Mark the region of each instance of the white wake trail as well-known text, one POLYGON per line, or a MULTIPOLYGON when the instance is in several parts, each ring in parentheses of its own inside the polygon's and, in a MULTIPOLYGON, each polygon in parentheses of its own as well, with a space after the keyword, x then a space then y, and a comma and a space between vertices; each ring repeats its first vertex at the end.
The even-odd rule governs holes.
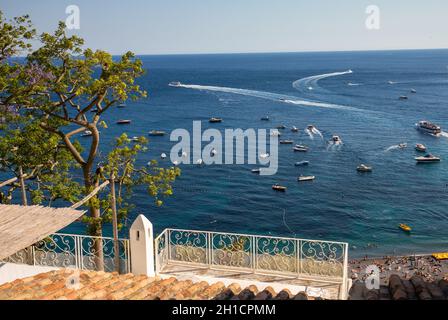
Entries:
POLYGON ((334 109, 356 111, 363 111, 363 110, 347 106, 318 102, 302 100, 298 100, 297 97, 284 95, 273 93, 261 91, 227 87, 209 86, 190 84, 180 84, 176 86, 178 87, 204 91, 221 92, 241 95, 245 96, 249 96, 290 104, 304 106, 325 108, 334 109))
POLYGON ((351 70, 346 70, 348 71, 330 73, 326 74, 316 75, 300 79, 293 82, 292 86, 299 91, 311 88, 316 88, 314 87, 318 86, 318 81, 319 81, 326 78, 344 75, 353 73, 353 71, 351 70))

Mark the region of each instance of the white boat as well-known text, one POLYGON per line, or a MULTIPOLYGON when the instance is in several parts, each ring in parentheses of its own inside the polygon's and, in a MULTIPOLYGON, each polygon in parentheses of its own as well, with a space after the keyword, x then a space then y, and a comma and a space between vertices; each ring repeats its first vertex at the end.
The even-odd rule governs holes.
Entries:
POLYGON ((358 166, 357 169, 358 172, 372 172, 373 168, 370 166, 364 165, 366 164, 362 164, 358 166))
POLYGON ((131 120, 123 119, 119 120, 115 123, 120 124, 130 124, 131 122, 131 120))
POLYGON ((252 173, 256 173, 259 174, 261 170, 260 168, 255 168, 257 169, 252 169, 251 171, 252 173))
POLYGON ((126 104, 122 103, 124 104, 120 104, 119 103, 118 108, 125 108, 126 106, 126 104))
POLYGON ((342 142, 341 138, 337 135, 333 135, 331 139, 331 142, 335 143, 333 144, 338 144, 342 143, 342 142))
POLYGON ((222 118, 219 118, 213 117, 209 119, 209 122, 212 123, 220 123, 222 122, 222 118))
POLYGON ((398 146, 399 149, 403 149, 407 148, 407 143, 400 143, 398 146))
POLYGON ((130 139, 132 140, 130 141, 137 142, 141 139, 139 137, 135 136, 130 139))
POLYGON ((296 166, 305 166, 309 165, 309 161, 298 161, 300 162, 296 162, 295 165, 296 166))
POLYGON ((442 131, 441 127, 428 121, 419 121, 416 125, 417 130, 436 136, 439 136, 442 132, 442 131))
POLYGON ((163 136, 167 133, 166 132, 158 130, 153 130, 148 133, 151 136, 163 136))
POLYGON ((171 82, 170 81, 169 86, 176 87, 180 87, 181 85, 182 84, 178 81, 173 81, 175 82, 171 82))
POLYGON ((92 136, 93 133, 89 130, 85 130, 83 134, 82 133, 81 137, 87 137, 92 136))
POLYGON ((269 116, 264 116, 266 117, 262 117, 261 120, 264 121, 269 121, 269 116))
POLYGON ((422 152, 426 152, 427 149, 425 145, 421 144, 416 144, 415 148, 416 150, 417 151, 422 152))
POLYGON ((161 156, 162 159, 164 159, 168 156, 164 153, 162 153, 161 156))
POLYGON ((291 129, 292 132, 299 132, 299 129, 297 127, 293 126, 291 129))
POLYGON ((441 160, 441 158, 434 156, 431 154, 427 154, 427 155, 419 157, 417 157, 414 159, 418 162, 416 163, 427 163, 440 162, 441 160))
POLYGON ((416 93, 418 92, 414 89, 411 89, 410 92, 412 93, 416 93))
POLYGON ((297 152, 308 152, 309 148, 307 146, 301 145, 295 145, 293 148, 294 151, 297 152))
POLYGON ((298 179, 299 182, 311 181, 315 180, 315 176, 299 176, 298 179))

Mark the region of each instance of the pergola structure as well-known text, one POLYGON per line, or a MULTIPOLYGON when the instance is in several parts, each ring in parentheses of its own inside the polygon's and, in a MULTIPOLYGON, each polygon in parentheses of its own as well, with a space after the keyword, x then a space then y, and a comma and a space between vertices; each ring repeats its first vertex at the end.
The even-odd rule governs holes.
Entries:
POLYGON ((55 208, 40 206, 0 205, 0 260, 4 259, 23 249, 28 247, 67 226, 82 216, 86 212, 69 208, 55 208))

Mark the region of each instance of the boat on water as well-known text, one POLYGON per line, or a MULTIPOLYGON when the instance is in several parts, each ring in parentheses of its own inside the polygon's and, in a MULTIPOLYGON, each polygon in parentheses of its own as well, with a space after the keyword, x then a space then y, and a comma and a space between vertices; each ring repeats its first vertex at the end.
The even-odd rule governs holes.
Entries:
POLYGON ((173 81, 175 82, 170 82, 168 85, 172 87, 180 87, 181 85, 182 84, 178 81, 173 81))
POLYGON ((309 165, 309 161, 298 161, 300 162, 296 162, 295 165, 296 166, 307 166, 309 165))
POLYGON ((279 185, 280 184, 274 184, 272 187, 272 189, 276 191, 285 192, 287 188, 287 187, 279 185))
POLYGON ((212 123, 218 123, 222 122, 222 118, 213 117, 209 119, 209 122, 212 123))
POLYGON ((398 146, 399 149, 403 149, 407 148, 407 143, 400 143, 398 146))
POLYGON ((430 134, 434 136, 439 136, 442 132, 442 131, 441 127, 428 121, 422 120, 424 121, 419 121, 416 125, 417 130, 430 134))
POLYGON ((165 131, 155 130, 151 130, 148 134, 151 136, 163 136, 167 133, 165 131))
POLYGON ((294 151, 297 152, 308 152, 309 148, 307 146, 301 145, 295 145, 293 148, 294 151))
POLYGON ((130 141, 137 142, 141 139, 139 137, 135 136, 130 139, 132 140, 130 141))
POLYGON ((286 126, 282 125, 278 125, 280 126, 277 126, 277 129, 283 130, 286 129, 286 126))
POLYGON ((280 140, 279 143, 282 144, 292 144, 295 142, 292 140, 280 140))
POLYGON ((414 89, 411 89, 410 92, 415 94, 416 93, 418 92, 414 89))
POLYGON ((418 162, 416 163, 427 163, 440 162, 441 160, 441 158, 434 156, 431 154, 427 154, 424 156, 417 157, 414 159, 418 162))
POLYGON ((254 168, 256 169, 252 169, 251 172, 254 173, 258 174, 262 171, 261 170, 260 168, 254 168))
POLYGON ((368 166, 364 164, 360 164, 357 168, 357 171, 360 172, 372 172, 373 168, 370 166, 368 166))
POLYGON ((421 144, 416 144, 415 148, 416 150, 417 151, 422 152, 426 152, 427 149, 425 145, 421 144))
POLYGON ((92 136, 93 132, 92 134, 92 131, 88 130, 86 130, 82 133, 84 134, 81 134, 81 137, 87 137, 92 136))
POLYGON ((315 176, 299 176, 298 179, 299 182, 311 181, 315 180, 315 176))
POLYGON ((333 135, 331 139, 331 142, 335 144, 339 144, 343 142, 342 141, 341 138, 337 135, 333 135))
POLYGON ((401 230, 406 232, 410 232, 412 229, 411 227, 405 224, 399 224, 398 226, 401 230))
POLYGON ((401 96, 400 95, 399 100, 408 100, 408 97, 406 96, 401 96))
POLYGON ((120 104, 119 103, 118 108, 125 108, 126 106, 126 104, 120 104))
POLYGON ((292 132, 299 132, 299 129, 297 127, 293 126, 291 129, 292 132))
POLYGON ((269 121, 269 119, 270 121, 269 116, 264 116, 266 117, 262 117, 261 120, 264 121, 269 121))
POLYGON ((311 131, 312 133, 314 129, 315 131, 316 129, 317 128, 313 125, 308 125, 307 128, 307 130, 311 131))
POLYGON ((122 119, 120 120, 119 120, 115 123, 118 124, 130 124, 131 122, 131 120, 122 119))

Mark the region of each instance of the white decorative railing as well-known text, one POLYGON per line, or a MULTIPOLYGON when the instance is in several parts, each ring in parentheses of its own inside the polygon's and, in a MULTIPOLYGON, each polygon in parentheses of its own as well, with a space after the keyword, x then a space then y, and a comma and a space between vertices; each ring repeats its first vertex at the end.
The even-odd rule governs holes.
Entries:
POLYGON ((116 260, 119 264, 119 269, 121 273, 127 273, 131 271, 130 264, 130 252, 128 239, 118 239, 119 255, 119 259, 115 259, 114 239, 107 237, 99 237, 70 234, 58 234, 53 234, 29 247, 18 252, 4 260, 4 262, 44 266, 59 267, 65 268, 68 267, 86 270, 102 270, 111 272, 116 270, 116 260), (102 249, 99 252, 97 248, 102 249))
POLYGON ((237 270, 259 274, 292 276, 309 280, 321 281, 341 284, 341 292, 345 292, 347 281, 348 243, 253 235, 172 229, 165 229, 155 240, 156 272, 162 272, 164 267, 169 264, 185 264, 202 266, 213 269, 237 270))

